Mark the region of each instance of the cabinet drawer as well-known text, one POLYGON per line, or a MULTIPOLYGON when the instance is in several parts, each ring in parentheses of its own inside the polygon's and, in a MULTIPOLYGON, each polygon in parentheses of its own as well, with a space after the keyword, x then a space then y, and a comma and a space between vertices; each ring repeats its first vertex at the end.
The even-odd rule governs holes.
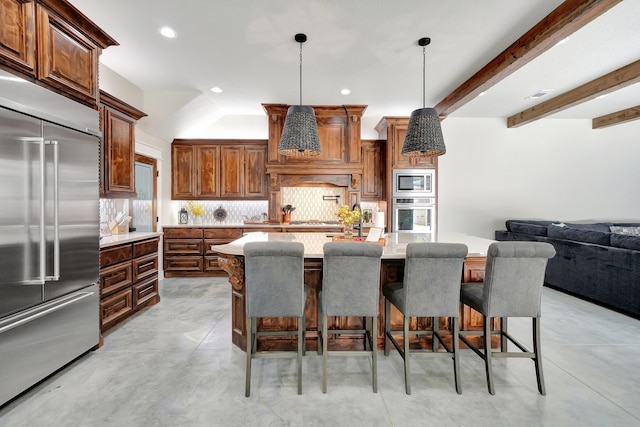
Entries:
POLYGON ((140 256, 152 253, 157 253, 158 249, 159 237, 154 239, 148 240, 133 243, 133 257, 140 257, 140 256))
POLYGON ((100 250, 100 267, 104 267, 120 262, 131 259, 132 255, 132 244, 126 244, 124 245, 120 245, 103 249, 100 250))
POLYGON ((196 239, 166 239, 164 246, 164 253, 168 255, 202 255, 202 240, 196 239))
POLYGON ((127 286, 129 286, 133 283, 132 276, 132 266, 130 261, 126 261, 100 270, 100 295, 104 296, 112 293, 127 286))
POLYGON ((218 257, 214 255, 210 256, 205 256, 204 259, 204 271, 222 271, 222 269, 219 264, 218 261, 218 257))
POLYGON ((103 327, 108 324, 128 315, 133 310, 132 299, 132 292, 131 287, 118 292, 104 299, 100 302, 101 326, 103 327))
POLYGON ((214 245, 219 245, 229 243, 234 240, 224 239, 208 239, 204 240, 204 246, 203 250, 205 255, 214 255, 218 252, 211 250, 211 246, 214 245))
POLYGON ((203 256, 165 256, 165 264, 164 266, 166 271, 199 272, 203 271, 203 256))
POLYGON ((157 273, 158 271, 158 257, 156 253, 154 253, 141 257, 132 259, 133 277, 133 282, 135 283, 157 273))
POLYGON ((231 241, 236 239, 242 237, 243 231, 241 228, 205 228, 203 232, 203 237, 206 239, 224 239, 228 241, 231 241))
POLYGON ((196 228, 184 227, 182 228, 164 228, 163 230, 165 239, 180 238, 188 238, 201 239, 203 236, 203 228, 196 228))
POLYGON ((148 278, 142 282, 137 284, 133 285, 132 289, 133 293, 133 304, 134 310, 137 310, 144 306, 147 302, 158 296, 158 281, 157 274, 153 276, 148 278))

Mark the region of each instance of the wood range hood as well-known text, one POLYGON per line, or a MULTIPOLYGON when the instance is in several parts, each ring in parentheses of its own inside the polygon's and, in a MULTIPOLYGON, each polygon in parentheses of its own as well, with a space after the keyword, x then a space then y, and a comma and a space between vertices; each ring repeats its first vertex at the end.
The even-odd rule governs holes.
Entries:
POLYGON ((266 168, 269 187, 269 221, 278 222, 280 218, 280 211, 279 207, 282 203, 280 192, 282 187, 334 186, 346 188, 347 197, 345 203, 351 205, 360 201, 363 169, 360 138, 361 117, 367 106, 361 105, 313 106, 316 116, 322 152, 319 156, 306 158, 286 157, 279 154, 277 150, 289 105, 283 104, 262 104, 269 118, 268 158, 266 168))

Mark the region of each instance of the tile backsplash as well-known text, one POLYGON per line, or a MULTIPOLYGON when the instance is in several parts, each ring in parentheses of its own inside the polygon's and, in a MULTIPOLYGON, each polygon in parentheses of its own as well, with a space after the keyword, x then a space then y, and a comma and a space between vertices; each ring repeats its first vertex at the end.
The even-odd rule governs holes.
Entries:
MULTIPOLYGON (((281 187, 281 199, 283 205, 290 204, 296 208, 292 215, 291 221, 306 221, 310 220, 329 221, 333 221, 337 220, 336 212, 339 206, 344 204, 348 204, 346 188, 341 187, 281 187), (336 196, 340 196, 338 197, 336 203, 336 196)), ((370 209, 374 216, 377 211, 377 203, 373 202, 361 202, 361 210, 370 209)))

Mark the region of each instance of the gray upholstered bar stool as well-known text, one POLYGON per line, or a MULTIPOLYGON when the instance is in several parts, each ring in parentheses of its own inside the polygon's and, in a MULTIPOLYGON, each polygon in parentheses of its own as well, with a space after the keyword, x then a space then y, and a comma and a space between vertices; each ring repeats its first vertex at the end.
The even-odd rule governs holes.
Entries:
POLYGON ((373 391, 377 393, 377 332, 380 271, 380 260, 382 253, 382 246, 375 243, 355 242, 333 242, 324 244, 322 291, 318 302, 319 318, 318 350, 322 352, 322 390, 325 394, 327 390, 327 359, 329 355, 338 356, 370 355, 372 359, 372 379, 373 391), (328 350, 328 333, 334 334, 347 333, 351 334, 360 333, 364 334, 365 349, 361 351, 348 351, 328 350), (327 316, 356 316, 366 318, 364 330, 328 330, 327 316), (370 330, 366 325, 370 323, 370 330))
POLYGON ((420 352, 433 356, 439 356, 453 358, 456 393, 461 393, 459 366, 458 332, 459 328, 459 304, 460 282, 462 275, 464 259, 469 252, 465 244, 445 243, 409 243, 407 247, 403 283, 388 283, 383 286, 383 294, 385 298, 385 328, 384 355, 389 356, 389 341, 391 341, 404 361, 404 373, 406 394, 411 394, 410 371, 410 353, 420 352), (410 335, 431 335, 432 345, 431 350, 410 350, 410 335), (411 330, 410 325, 412 317, 432 317, 432 330, 411 330), (451 319, 451 346, 446 343, 439 329, 439 317, 447 317, 451 319), (403 331, 391 331, 391 305, 395 306, 403 315, 403 331), (402 332, 403 343, 401 347, 392 334, 402 332), (444 351, 439 350, 438 343, 442 345, 444 351))
POLYGON ((483 331, 463 331, 460 336, 463 342, 484 360, 489 393, 495 394, 492 371, 492 357, 526 357, 534 361, 539 393, 546 395, 542 367, 540 333, 541 299, 547 261, 555 255, 555 250, 551 244, 542 242, 493 242, 488 249, 484 282, 480 283, 463 283, 461 289, 461 302, 483 315, 483 331), (532 317, 533 347, 532 352, 507 332, 507 317, 532 317), (465 337, 474 334, 482 334, 484 338, 482 352, 465 337), (491 335, 500 335, 500 351, 493 351, 491 347, 491 335), (495 317, 500 318, 500 330, 491 331, 491 319, 495 317), (508 341, 512 342, 519 351, 509 352, 507 347, 508 341))
POLYGON ((298 394, 302 394, 302 358, 305 340, 305 308, 306 294, 304 282, 304 245, 298 242, 249 242, 244 245, 245 268, 247 336, 246 351, 246 378, 245 393, 248 398, 250 394, 251 372, 251 363, 253 358, 296 357, 298 394), (297 352, 273 351, 257 352, 257 339, 259 335, 293 335, 297 333, 297 352), (257 320, 262 317, 297 317, 297 330, 273 332, 257 332, 257 320))

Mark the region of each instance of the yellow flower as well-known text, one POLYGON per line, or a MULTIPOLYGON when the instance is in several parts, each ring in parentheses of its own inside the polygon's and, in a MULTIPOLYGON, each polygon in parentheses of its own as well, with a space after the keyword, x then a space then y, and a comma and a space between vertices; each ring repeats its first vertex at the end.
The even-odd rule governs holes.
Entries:
POLYGON ((361 211, 357 208, 352 211, 349 209, 348 205, 341 205, 336 213, 336 214, 340 220, 343 224, 352 224, 357 221, 361 218, 361 211))
POLYGON ((200 216, 204 214, 204 207, 202 203, 196 203, 192 201, 187 201, 187 207, 190 212, 195 216, 200 216))

